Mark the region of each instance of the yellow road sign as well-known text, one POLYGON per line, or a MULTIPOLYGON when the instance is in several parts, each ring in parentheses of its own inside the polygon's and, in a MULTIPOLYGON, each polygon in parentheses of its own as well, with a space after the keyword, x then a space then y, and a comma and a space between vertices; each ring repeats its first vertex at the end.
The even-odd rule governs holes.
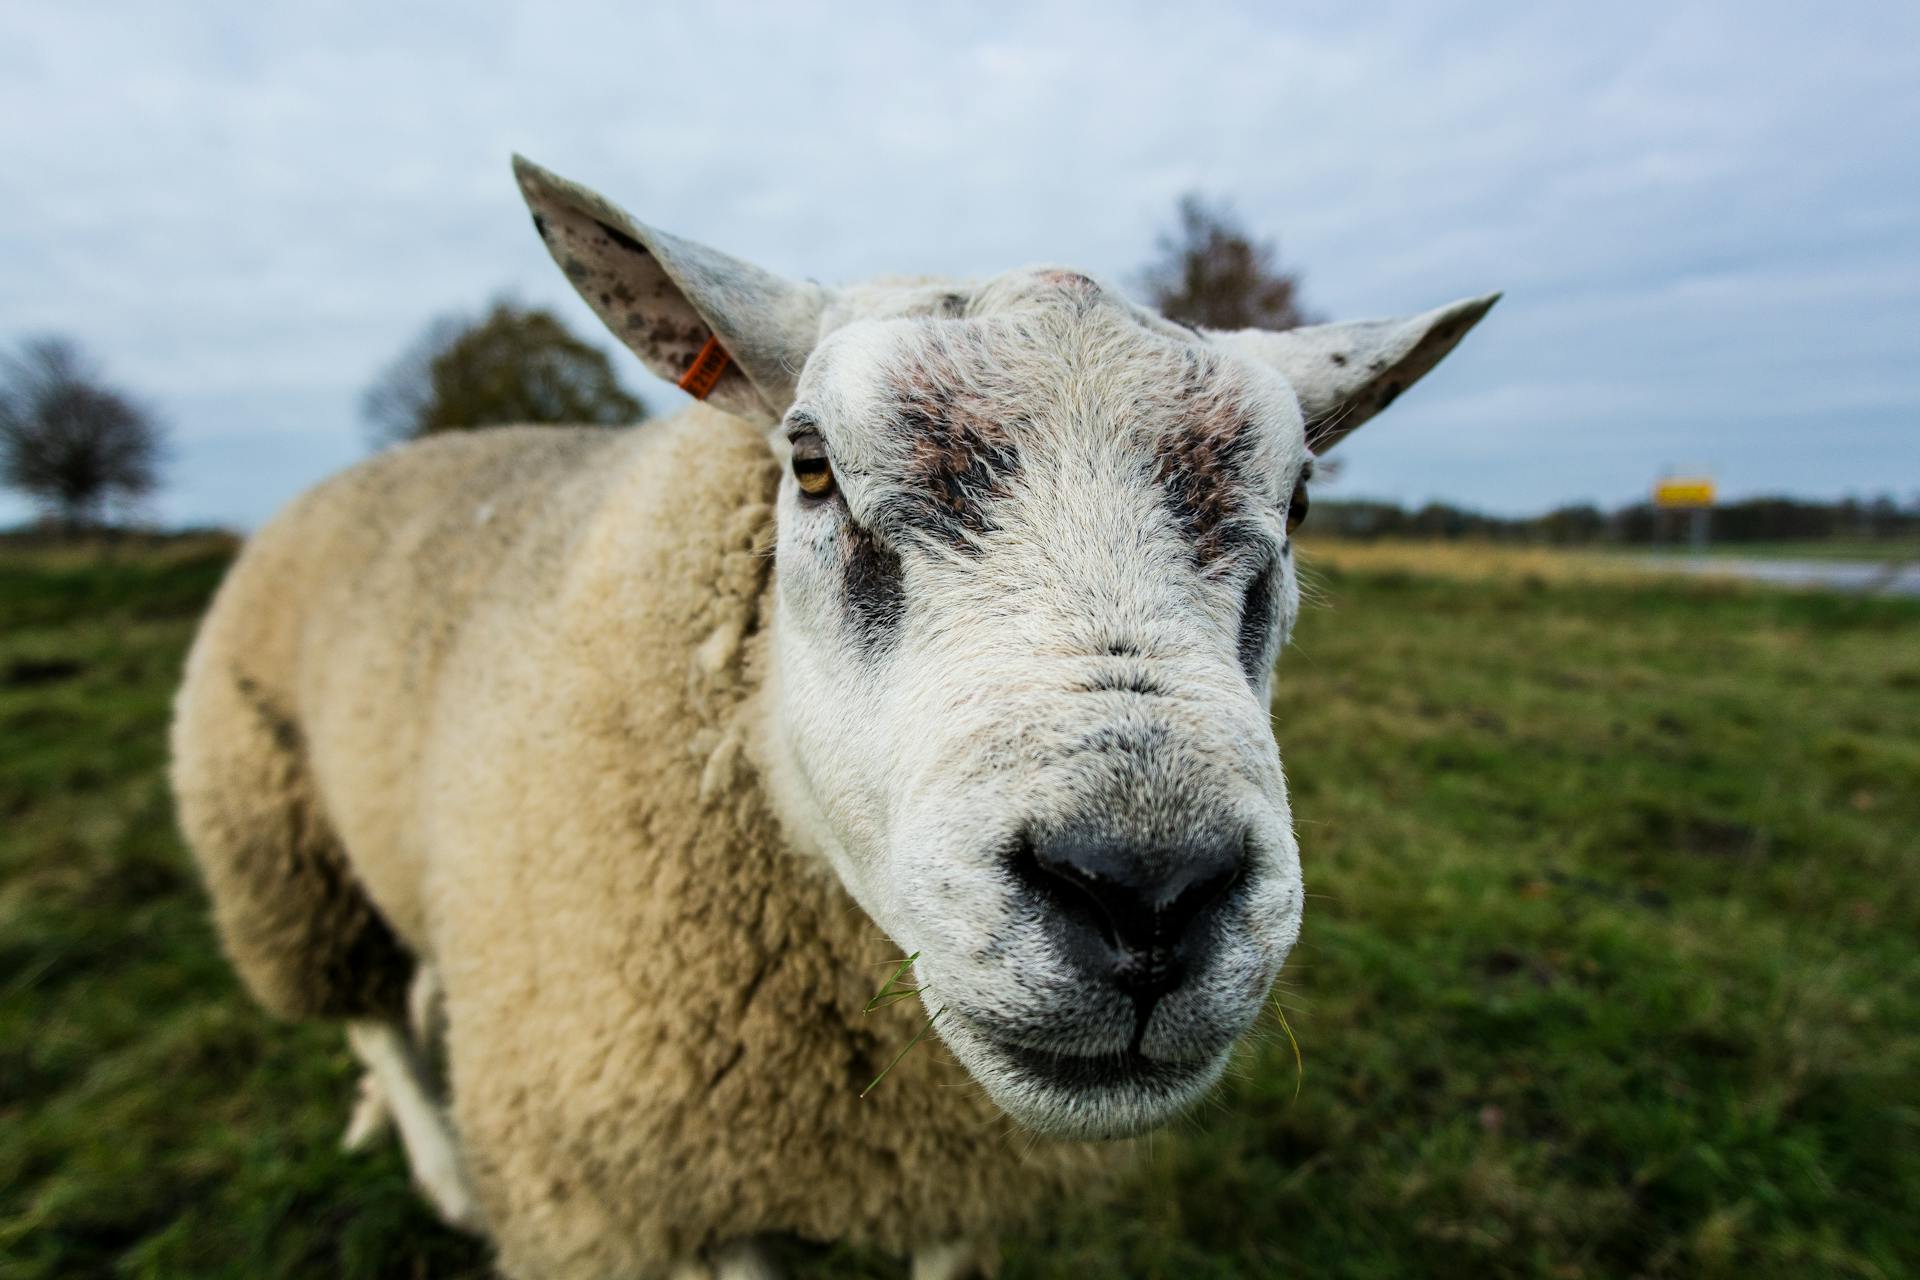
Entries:
POLYGON ((1715 487, 1713 481, 1706 477, 1671 477, 1659 480, 1654 491, 1655 504, 1664 508, 1696 508, 1711 507, 1715 499, 1715 487))

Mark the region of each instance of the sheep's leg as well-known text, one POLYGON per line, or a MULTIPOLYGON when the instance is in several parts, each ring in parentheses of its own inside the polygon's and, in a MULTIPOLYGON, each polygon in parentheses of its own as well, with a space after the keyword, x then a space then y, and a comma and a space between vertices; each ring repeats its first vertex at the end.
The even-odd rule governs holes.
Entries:
POLYGON ((414 1181, 443 1219, 451 1225, 477 1233, 481 1224, 478 1203, 466 1181, 456 1139, 445 1113, 431 1096, 424 1069, 404 1028, 390 1021, 349 1022, 347 1031, 349 1042, 384 1096, 406 1152, 414 1181))
POLYGON ((716 1251, 713 1256, 713 1269, 715 1280, 782 1280, 782 1272, 760 1242, 750 1239, 735 1242, 716 1251))
POLYGON ((342 1143, 343 1150, 354 1153, 370 1150, 377 1141, 392 1129, 392 1113, 386 1095, 371 1069, 363 1071, 358 1084, 357 1098, 342 1143))
MULTIPOLYGON (((443 1097, 442 1079, 445 1028, 444 999, 436 968, 428 964, 417 965, 408 992, 409 1025, 424 1073, 435 1084, 434 1095, 443 1097)), ((358 1096, 341 1146, 348 1152, 364 1152, 392 1130, 392 1108, 374 1073, 369 1069, 363 1072, 358 1087, 358 1096)))
POLYGON ((784 1273, 774 1261, 764 1244, 752 1237, 733 1242, 713 1251, 704 1260, 681 1263, 672 1273, 672 1280, 782 1280, 784 1273))
POLYGON ((422 1077, 433 1083, 435 1096, 444 1098, 446 1091, 444 1086, 445 1043, 447 1024, 443 989, 435 965, 422 963, 416 967, 408 992, 409 1026, 424 1073, 422 1077))
POLYGON ((988 1238, 965 1238, 921 1247, 913 1252, 911 1263, 911 1280, 985 1280, 999 1271, 999 1253, 995 1242, 988 1238))

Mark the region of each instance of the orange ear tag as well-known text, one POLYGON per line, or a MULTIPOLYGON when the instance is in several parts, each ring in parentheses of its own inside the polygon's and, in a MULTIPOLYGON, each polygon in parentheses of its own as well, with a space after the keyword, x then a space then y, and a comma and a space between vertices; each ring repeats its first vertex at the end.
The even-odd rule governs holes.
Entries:
POLYGON ((697 399, 704 400, 712 391, 731 363, 731 357, 719 342, 717 336, 710 334, 690 366, 676 384, 697 399))

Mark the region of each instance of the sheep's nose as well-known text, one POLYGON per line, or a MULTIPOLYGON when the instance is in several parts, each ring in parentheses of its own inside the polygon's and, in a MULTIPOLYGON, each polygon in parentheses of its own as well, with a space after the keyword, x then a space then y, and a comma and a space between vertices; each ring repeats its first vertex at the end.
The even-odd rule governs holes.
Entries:
POLYGON ((1172 847, 1142 849, 1109 839, 1072 832, 1022 840, 1014 868, 1024 885, 1052 909, 1061 946, 1084 972, 1111 982, 1132 998, 1144 1021, 1154 1002, 1176 989, 1204 959, 1211 939, 1213 918, 1241 884, 1246 864, 1246 840, 1243 834, 1197 834, 1172 847))

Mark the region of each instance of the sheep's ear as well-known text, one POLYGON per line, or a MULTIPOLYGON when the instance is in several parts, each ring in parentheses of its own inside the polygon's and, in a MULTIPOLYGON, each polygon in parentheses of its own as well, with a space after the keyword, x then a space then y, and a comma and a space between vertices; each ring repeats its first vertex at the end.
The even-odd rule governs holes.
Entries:
POLYGON ((815 284, 789 281, 711 249, 647 227, 595 193, 515 155, 513 169, 538 231, 557 263, 600 318, 656 374, 727 411, 753 419, 777 419, 792 404, 799 373, 815 344, 828 291, 815 284))
POLYGON ((1244 330, 1212 335, 1216 341, 1243 354, 1276 365, 1292 384, 1306 421, 1308 447, 1322 453, 1384 408, 1446 356, 1502 295, 1496 293, 1458 302, 1412 317, 1311 326, 1285 331, 1244 330))

